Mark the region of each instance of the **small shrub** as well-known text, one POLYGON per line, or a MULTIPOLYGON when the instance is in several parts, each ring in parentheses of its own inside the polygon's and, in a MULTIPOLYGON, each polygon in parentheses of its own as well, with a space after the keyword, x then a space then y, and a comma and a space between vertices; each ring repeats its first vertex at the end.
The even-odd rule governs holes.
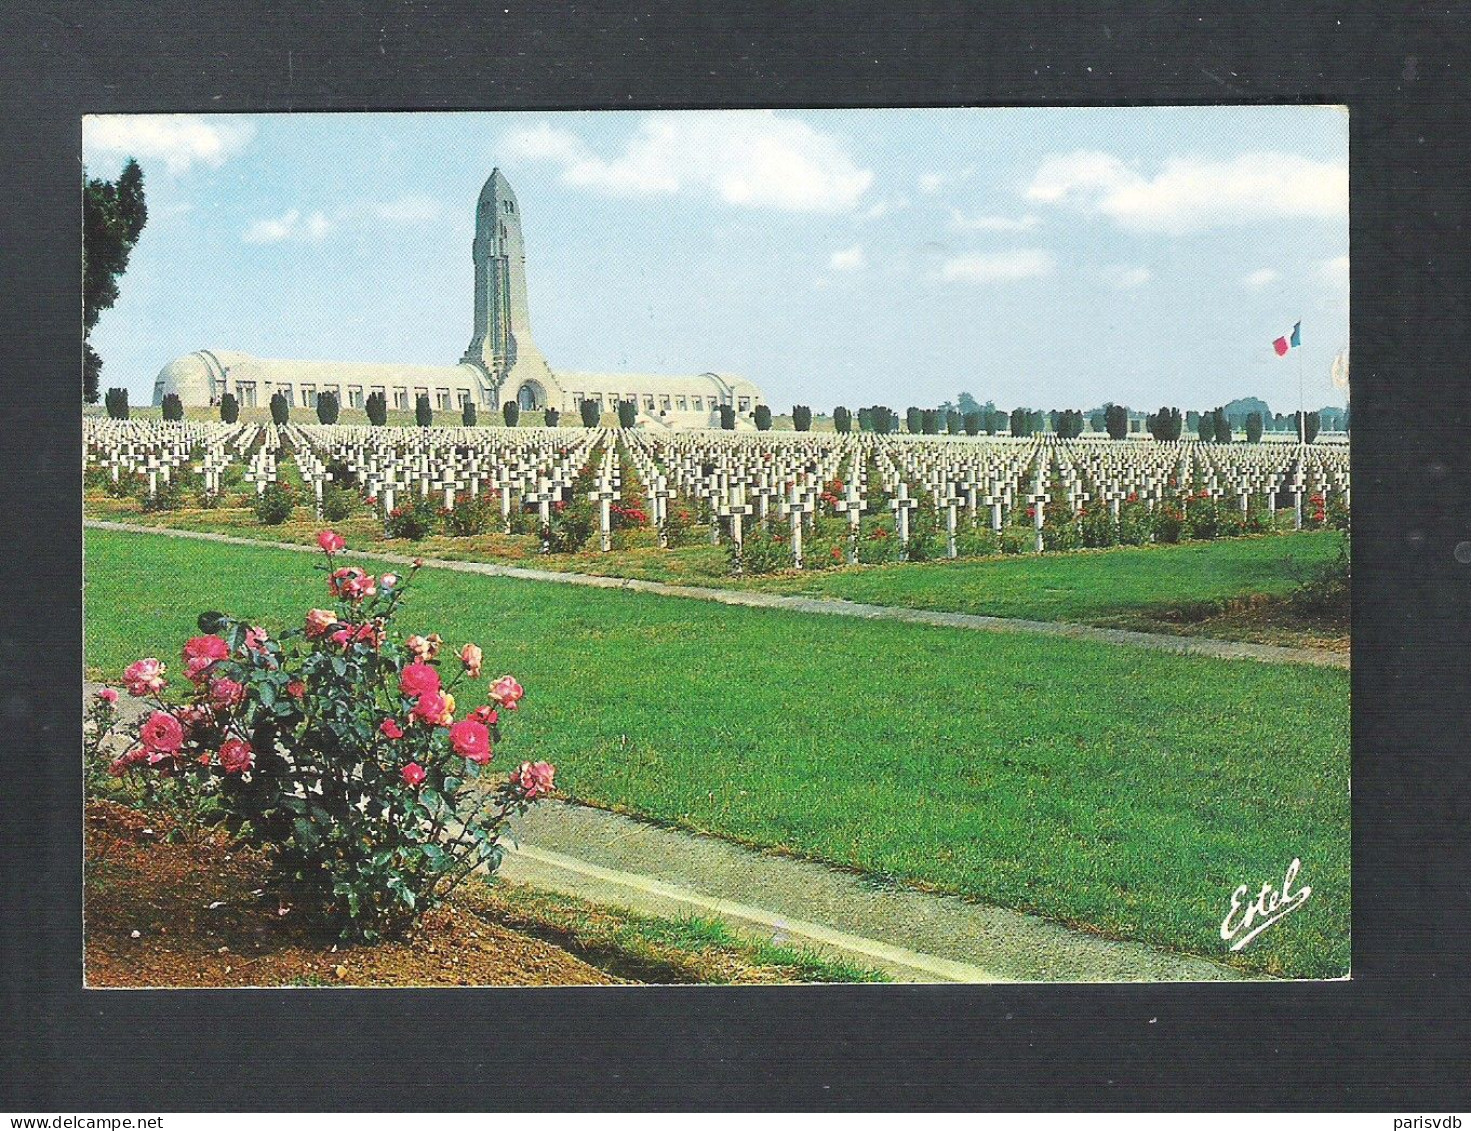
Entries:
POLYGON ((155 495, 149 496, 145 485, 142 495, 142 508, 145 513, 151 513, 176 510, 185 505, 186 499, 185 487, 176 475, 165 483, 159 483, 155 495))
POLYGON ((464 646, 452 673, 437 665, 437 638, 400 640, 393 623, 416 576, 375 579, 358 568, 333 568, 343 540, 323 530, 333 608, 311 611, 304 626, 271 634, 214 611, 199 616, 200 634, 183 645, 184 671, 192 686, 183 705, 165 701, 166 667, 153 657, 142 658, 124 672, 126 689, 152 709, 126 730, 117 727, 116 692, 108 688, 90 713, 85 749, 92 754, 123 740, 109 772, 192 802, 203 823, 222 824, 233 839, 266 853, 273 896, 307 923, 352 941, 400 936, 478 867, 494 872, 503 856, 499 841, 507 819, 553 788, 554 767, 524 762, 502 782, 486 777, 493 745, 501 742, 501 715, 516 710, 524 689, 509 675, 491 684, 488 703, 470 708, 469 694, 482 670, 483 654, 473 643, 464 646))
POLYGON ((416 396, 415 409, 415 418, 417 426, 426 428, 432 426, 434 411, 429 397, 426 393, 416 396))
POLYGON ((109 418, 117 420, 128 420, 130 413, 128 401, 128 391, 124 388, 115 387, 107 389, 104 399, 105 407, 109 418))
POLYGON ((183 420, 184 410, 180 397, 174 393, 168 393, 163 396, 161 403, 161 414, 164 421, 176 422, 183 420))
POLYGON ((374 392, 369 395, 365 403, 365 411, 370 425, 377 427, 386 425, 387 413, 386 394, 379 392, 374 392))
POLYGON ((665 534, 669 548, 676 548, 690 545, 699 540, 699 534, 696 528, 695 516, 690 507, 682 502, 669 500, 665 523, 665 534))
POLYGON ((1171 501, 1165 501, 1158 505, 1152 513, 1152 526, 1155 541, 1164 544, 1178 543, 1185 529, 1185 517, 1178 505, 1171 501))
POLYGON ((385 519, 385 535, 390 538, 399 538, 415 541, 421 540, 433 532, 438 517, 436 507, 427 497, 413 495, 409 500, 394 507, 385 519))
POLYGON ((290 518, 295 505, 294 493, 289 485, 278 481, 267 484, 265 490, 256 496, 254 508, 257 519, 264 525, 279 525, 284 523, 290 518))
POLYGON ((290 412, 290 405, 282 393, 273 393, 270 403, 270 413, 274 424, 278 427, 284 426, 289 422, 290 412))
POLYGON ((551 428, 559 427, 560 413, 556 408, 547 408, 544 413, 544 422, 546 427, 551 428))
POLYGON ((597 518, 593 503, 585 498, 571 503, 560 502, 553 507, 548 526, 541 533, 550 553, 573 553, 583 549, 597 527, 597 518))
POLYGON ((476 427, 478 418, 477 407, 473 401, 467 398, 464 402, 462 408, 462 425, 465 427, 476 427))
MULTIPOLYGON (((759 404, 754 408, 754 423, 758 431, 769 431, 772 426, 772 415, 769 405, 759 404)), ((847 429, 840 429, 841 432, 847 429)))
POLYGON ((635 401, 629 400, 623 400, 617 404, 617 413, 620 427, 624 429, 630 429, 636 426, 637 408, 635 401))
POLYGON ((442 522, 445 533, 454 537, 472 537, 490 532, 500 522, 499 502, 484 494, 472 496, 466 492, 456 496, 454 509, 442 511, 442 522))
POLYGON ((1144 545, 1150 541, 1153 531, 1152 517, 1146 505, 1138 499, 1136 495, 1132 495, 1121 505, 1118 529, 1119 535, 1119 543, 1123 545, 1144 545))
POLYGON ((746 532, 738 554, 734 541, 727 541, 726 548, 732 571, 753 575, 769 574, 792 568, 793 560, 789 538, 785 532, 777 528, 765 533, 759 527, 746 532))
POLYGON ((601 413, 598 403, 591 400, 582 400, 579 405, 580 416, 584 427, 595 428, 599 425, 601 413))
POLYGON ((805 432, 810 431, 812 420, 812 411, 809 405, 794 405, 792 409, 793 426, 796 431, 805 432))
POLYGON ((734 430, 736 426, 736 415, 734 406, 726 404, 719 405, 719 417, 721 430, 734 430))
POLYGON ((859 563, 867 565, 887 564, 899 561, 902 552, 896 532, 891 522, 887 520, 880 520, 861 533, 857 547, 857 556, 859 563))
POLYGON ((966 558, 991 556, 999 554, 1002 550, 1000 533, 983 526, 972 529, 958 531, 956 537, 957 556, 966 558))
POLYGON ((219 407, 220 418, 223 423, 232 425, 238 422, 239 414, 239 401, 233 393, 226 392, 222 395, 219 407))
POLYGON ((322 392, 317 396, 316 413, 319 422, 325 425, 335 425, 340 415, 340 407, 337 395, 332 392, 322 392))
POLYGON ((1035 552, 1035 531, 1029 528, 1014 526, 1003 527, 1001 534, 1001 550, 1003 554, 1016 555, 1035 552))
POLYGON ((341 522, 352 516, 360 508, 361 500, 356 491, 330 483, 324 486, 322 498, 322 514, 324 519, 333 522, 341 522))
POLYGON ((511 400, 505 403, 502 408, 503 419, 507 427, 515 427, 519 424, 520 414, 520 408, 518 402, 511 400))
POLYGON ((1085 507, 1084 512, 1079 521, 1079 530, 1082 546, 1089 548, 1101 548, 1117 545, 1120 539, 1119 524, 1113 518, 1110 507, 1095 500, 1085 507))

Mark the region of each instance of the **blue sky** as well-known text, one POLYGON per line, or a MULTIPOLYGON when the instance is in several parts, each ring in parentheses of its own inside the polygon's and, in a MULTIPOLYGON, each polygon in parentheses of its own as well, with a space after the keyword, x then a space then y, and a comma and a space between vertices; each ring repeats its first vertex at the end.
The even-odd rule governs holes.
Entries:
POLYGON ((1088 408, 1111 399, 1151 410, 1163 403, 1203 409, 1240 395, 1261 395, 1279 412, 1296 408, 1299 357, 1276 358, 1269 343, 1301 318, 1308 407, 1345 402, 1329 378, 1334 356, 1348 345, 1347 113, 1336 107, 344 114, 89 117, 83 127, 88 173, 111 178, 129 153, 142 163, 151 215, 113 307, 93 332, 106 386, 126 384, 135 403, 147 402, 158 369, 193 348, 235 349, 260 356, 454 364, 470 338, 473 203, 492 166, 504 171, 522 204, 533 330, 553 368, 689 373, 713 369, 742 374, 762 385, 775 405, 937 404, 963 390, 1005 406, 1088 408))

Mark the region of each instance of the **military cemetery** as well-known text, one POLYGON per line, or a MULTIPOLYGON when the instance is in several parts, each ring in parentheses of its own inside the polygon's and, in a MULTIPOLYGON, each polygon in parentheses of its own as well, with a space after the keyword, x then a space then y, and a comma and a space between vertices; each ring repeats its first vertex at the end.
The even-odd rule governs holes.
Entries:
MULTIPOLYGON (((1056 411, 923 397, 896 377, 882 397, 833 383, 795 400, 721 367, 683 377, 560 368, 532 338, 522 204, 497 166, 476 196, 466 287, 471 342, 431 363, 286 361, 213 346, 165 358, 135 407, 90 351, 79 457, 85 532, 88 849, 134 870, 108 888, 89 875, 88 982, 108 985, 599 984, 614 981, 1082 981, 1345 977, 1349 958, 1348 708, 1351 468, 1348 410, 1317 405, 1348 384, 1346 345, 1305 393, 1303 324, 1284 317, 1256 348, 1293 366, 1294 412, 1157 387, 1147 414, 1123 406, 1103 373, 1083 396, 1030 389, 1056 411), (1247 946, 1236 891, 1280 884, 1290 863, 1311 877, 1312 899, 1247 946), (208 899, 166 877, 210 871, 208 899)), ((575 151, 543 131, 520 143, 527 167, 575 151)), ((1081 191, 1042 168, 1031 207, 1081 191)), ((94 190, 117 205, 143 188, 126 173, 94 190)), ((834 253, 832 286, 863 267, 862 254, 834 253)), ((583 154, 565 176, 574 189, 603 168, 583 154)), ((1010 221, 984 217, 959 231, 1006 234, 1010 221)), ((323 238, 283 220, 280 243, 323 238)), ((128 255, 149 228, 121 223, 128 255)), ((1106 190, 1139 174, 1110 168, 1106 190)), ((638 170, 606 174, 624 192, 638 170)), ((976 256, 952 272, 992 270, 976 256)))

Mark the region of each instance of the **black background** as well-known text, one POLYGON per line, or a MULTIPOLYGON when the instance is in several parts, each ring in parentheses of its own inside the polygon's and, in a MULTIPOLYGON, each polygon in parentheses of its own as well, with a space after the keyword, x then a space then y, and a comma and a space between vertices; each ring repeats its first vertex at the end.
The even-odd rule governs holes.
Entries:
POLYGON ((0 13, 0 495, 7 550, 0 599, 0 899, 0 1109, 25 1110, 656 1108, 1429 1109, 1471 1106, 1468 1066, 1468 625, 1471 567, 1454 561, 1453 546, 1471 538, 1471 385, 1468 375, 1468 5, 1134 3, 557 5, 543 4, 168 3, 6 5, 0 13), (1354 974, 1352 982, 1236 985, 243 992, 86 992, 81 989, 78 713, 81 595, 77 390, 80 383, 80 117, 86 112, 764 106, 1191 104, 1195 103, 1348 103, 1351 113, 1354 477, 1354 974))

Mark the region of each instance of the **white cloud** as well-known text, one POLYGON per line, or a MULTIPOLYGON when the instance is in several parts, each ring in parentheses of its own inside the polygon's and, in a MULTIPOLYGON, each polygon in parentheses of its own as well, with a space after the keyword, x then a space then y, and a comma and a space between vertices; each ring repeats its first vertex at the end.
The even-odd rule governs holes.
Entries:
POLYGON ((1269 268, 1262 268, 1248 274, 1242 278, 1242 284, 1250 288, 1263 288, 1278 280, 1279 276, 1278 272, 1269 268))
POLYGON ((833 252, 830 259, 830 266, 833 271, 853 271, 861 269, 867 264, 863 248, 861 244, 849 248, 833 252))
POLYGON ((1105 269, 1104 276, 1107 282, 1116 289, 1123 290, 1132 289, 1143 285, 1153 279, 1153 273, 1148 267, 1119 265, 1105 269))
POLYGON ((305 216, 297 209, 291 209, 279 217, 256 220, 248 227, 242 237, 244 242, 250 244, 271 244, 287 242, 319 243, 328 233, 334 224, 320 210, 305 216))
POLYGON ((250 122, 218 120, 196 115, 96 115, 85 117, 83 125, 83 147, 85 160, 103 156, 133 156, 145 165, 150 161, 162 161, 170 174, 178 175, 187 172, 196 162, 216 168, 243 150, 255 136, 255 126, 250 122))
POLYGON ((968 165, 962 169, 952 172, 928 172, 920 175, 917 180, 917 186, 920 192, 928 195, 932 195, 947 187, 961 183, 974 175, 976 170, 975 165, 968 165))
POLYGON ((939 279, 948 282, 1002 282, 1049 276, 1055 269, 1055 262, 1050 252, 1034 249, 1019 249, 1011 251, 962 255, 949 258, 940 266, 939 279))
POLYGON ((860 218, 866 220, 876 220, 890 213, 902 210, 908 207, 910 201, 902 195, 888 200, 878 201, 863 211, 860 218))
POLYGON ((543 123, 531 129, 513 132, 502 141, 509 157, 558 164, 563 183, 617 195, 671 195, 700 189, 731 205, 799 212, 847 212, 853 210, 873 181, 873 173, 856 165, 839 140, 798 120, 769 111, 714 111, 694 113, 651 114, 644 117, 619 154, 605 158, 572 132, 543 123))
POLYGON ((1019 217, 1014 217, 995 215, 983 215, 969 216, 959 210, 951 210, 951 229, 958 231, 989 232, 1018 232, 1034 230, 1041 222, 1037 216, 1030 214, 1019 217))
POLYGON ((1345 290, 1349 287, 1350 264, 1349 257, 1345 255, 1321 262, 1319 266, 1320 275, 1330 284, 1345 290))
POLYGON ((1181 156, 1167 158, 1154 176, 1146 176, 1109 153, 1081 151, 1045 158, 1025 191, 1026 198, 1041 203, 1072 203, 1109 218, 1124 229, 1175 234, 1217 226, 1247 223, 1267 218, 1346 219, 1348 204, 1347 165, 1278 152, 1246 153, 1224 161, 1181 156))

